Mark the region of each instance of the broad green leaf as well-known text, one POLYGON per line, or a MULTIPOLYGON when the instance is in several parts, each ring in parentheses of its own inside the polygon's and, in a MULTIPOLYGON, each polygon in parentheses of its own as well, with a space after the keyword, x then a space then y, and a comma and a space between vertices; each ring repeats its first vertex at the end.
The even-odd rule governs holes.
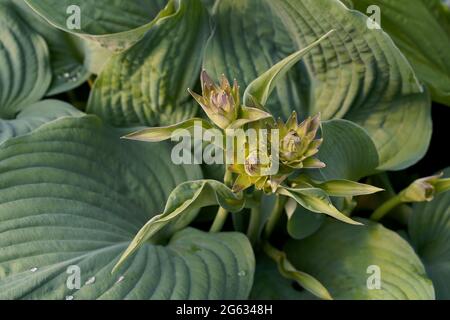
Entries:
POLYGON ((43 100, 29 106, 19 113, 15 119, 11 120, 4 120, 0 119, 0 144, 11 138, 23 135, 28 133, 49 122, 59 118, 71 116, 80 116, 84 114, 65 102, 55 100, 43 100))
MULTIPOLYGON (((0 298, 5 299, 33 299, 116 300, 120 299, 133 300, 155 299, 160 300, 200 299, 205 300, 246 299, 251 289, 255 262, 251 246, 246 237, 238 233, 219 233, 214 234, 202 232, 195 229, 187 228, 174 235, 165 247, 146 244, 142 248, 130 262, 125 264, 120 274, 111 275, 110 270, 115 262, 117 256, 126 246, 123 235, 114 235, 114 231, 104 231, 103 237, 109 237, 110 241, 88 243, 84 238, 65 245, 65 253, 53 253, 52 249, 60 249, 63 245, 50 244, 44 234, 41 238, 43 248, 34 245, 22 252, 31 250, 35 248, 39 250, 39 256, 34 256, 31 252, 25 257, 17 257, 12 251, 13 247, 7 247, 2 257, 12 257, 15 261, 9 273, 15 272, 14 276, 10 274, 0 280, 0 298), (68 290, 67 285, 69 267, 76 265, 81 269, 81 290, 68 290), (74 250, 86 250, 77 254, 74 250)), ((66 229, 73 229, 71 225, 59 226, 59 237, 63 237, 61 233, 66 229)))
POLYGON ((314 276, 327 288, 334 299, 401 299, 421 300, 426 299, 434 299, 434 290, 431 281, 427 278, 423 264, 408 243, 396 233, 387 229, 379 224, 364 220, 360 220, 366 225, 359 227, 341 223, 328 219, 318 232, 303 240, 297 241, 291 240, 285 248, 288 258, 295 267, 314 276), (377 290, 377 283, 375 279, 379 274, 381 286, 377 290))
POLYGON ((323 142, 316 157, 326 164, 325 168, 314 171, 313 177, 323 181, 339 179, 354 180, 356 181, 374 173, 379 164, 377 150, 372 140, 364 129, 356 124, 346 120, 330 120, 322 123, 322 134, 323 142))
POLYGON ((166 140, 170 139, 179 130, 187 130, 190 132, 195 130, 195 127, 200 127, 203 129, 209 129, 213 128, 211 124, 207 121, 203 119, 199 118, 191 118, 193 119, 186 120, 174 125, 172 125, 165 127, 158 127, 143 129, 133 133, 128 134, 122 138, 133 140, 136 140, 150 142, 157 142, 166 140))
MULTIPOLYGON (((222 183, 214 180, 199 180, 186 182, 177 186, 168 199, 163 213, 156 215, 145 224, 139 231, 114 268, 115 271, 121 265, 138 249, 146 242, 152 239, 161 229, 166 228, 165 232, 165 236, 169 236, 176 231, 183 229, 195 219, 200 208, 215 205, 219 205, 228 211, 235 212, 242 210, 245 204, 245 199, 241 196, 235 194, 226 186, 222 183)), ((161 239, 161 234, 158 239, 161 239)))
POLYGON ((295 53, 292 54, 276 64, 267 71, 252 82, 246 89, 244 93, 244 104, 251 106, 255 98, 259 104, 264 106, 267 102, 278 81, 297 63, 308 53, 322 41, 326 39, 335 30, 332 30, 321 37, 316 41, 295 53))
POLYGON ((87 81, 91 74, 85 63, 88 54, 94 54, 94 52, 88 51, 86 42, 72 35, 53 29, 53 33, 49 32, 45 34, 41 33, 46 40, 49 46, 52 71, 53 77, 52 82, 46 95, 49 96, 55 95, 66 92, 78 87, 82 84, 87 81))
POLYGON ((264 250, 277 264, 280 274, 286 278, 294 280, 304 288, 316 296, 322 299, 329 300, 333 300, 329 293, 327 289, 316 279, 310 275, 304 272, 297 270, 291 263, 287 258, 285 253, 276 249, 267 243, 264 246, 264 250))
POLYGON ((289 197, 293 199, 303 207, 308 210, 313 212, 326 214, 336 219, 349 224, 356 225, 360 225, 362 224, 348 217, 335 208, 327 194, 323 190, 316 188, 291 188, 283 187, 278 190, 279 194, 289 197))
POLYGON ((346 7, 347 5, 347 8, 353 9, 354 7, 352 0, 340 0, 346 7))
POLYGON ((168 144, 148 144, 119 140, 124 131, 105 127, 98 118, 92 116, 60 119, 38 129, 32 134, 8 140, 0 146, 0 255, 0 299, 63 299, 72 297, 82 299, 246 299, 253 281, 254 259, 251 247, 245 236, 236 233, 208 234, 191 229, 186 229, 174 235, 167 245, 146 244, 112 276, 111 270, 138 230, 155 214, 162 211, 163 205, 173 188, 184 181, 201 178, 199 166, 177 166, 170 163, 170 148, 168 144), (72 290, 67 287, 68 267, 75 265, 81 269, 81 290, 72 290))
POLYGON ((214 6, 216 2, 216 0, 201 0, 203 4, 208 10, 210 12, 212 12, 214 6))
POLYGON ((323 119, 344 118, 357 123, 364 127, 376 146, 379 156, 379 168, 383 170, 398 170, 409 166, 421 159, 428 147, 431 135, 430 101, 429 97, 417 80, 408 61, 393 43, 389 36, 380 30, 367 29, 367 15, 347 9, 339 0, 221 0, 217 5, 214 17, 216 24, 215 32, 207 47, 204 64, 206 70, 214 77, 223 73, 230 78, 235 77, 243 88, 284 58, 305 47, 330 30, 336 30, 290 70, 275 89, 266 106, 277 116, 288 117, 294 108, 302 118, 321 112, 323 119))
POLYGON ((200 69, 203 47, 209 33, 207 12, 199 0, 177 0, 176 5, 176 11, 169 15, 159 19, 147 32, 142 40, 127 50, 111 58, 107 63, 96 81, 88 103, 88 111, 97 115, 115 125, 121 126, 135 124, 151 126, 158 125, 170 125, 192 117, 197 111, 195 103, 186 90, 196 83, 200 69))
POLYGON ((84 55, 84 67, 90 72, 97 75, 101 72, 108 61, 114 54, 94 41, 84 40, 83 39, 82 44, 84 55))
MULTIPOLYGON (((419 203, 414 205, 413 212, 409 220, 408 229, 411 241, 422 260, 429 276, 432 280, 436 291, 436 295, 437 299, 450 299, 450 202, 450 195, 448 192, 437 195, 432 202, 424 203, 419 203)), ((445 177, 450 177, 450 168, 445 171, 445 177)))
POLYGON ((50 55, 50 60, 52 72, 52 81, 46 95, 55 95, 72 89, 80 85, 87 80, 90 74, 86 67, 84 62, 87 56, 88 52, 85 48, 85 41, 74 35, 60 31, 52 26, 37 14, 22 0, 0 0, 0 2, 12 4, 16 9, 28 26, 41 35, 45 40, 48 46, 50 55))
POLYGON ((176 234, 166 246, 145 245, 116 275, 111 276, 112 268, 139 228, 153 215, 159 211, 172 189, 183 181, 200 177, 199 167, 176 166, 169 163, 170 149, 167 144, 149 144, 126 142, 119 139, 123 131, 106 128, 94 116, 58 120, 39 129, 30 135, 9 140, 0 147, 0 247, 0 298, 32 298, 64 299, 67 295, 78 299, 144 299, 148 298, 161 299, 217 299, 246 298, 251 287, 254 264, 253 252, 246 238, 238 234, 219 234, 211 235, 189 229, 176 234), (79 291, 67 289, 67 267, 75 264, 81 268, 82 287, 79 291))
POLYGON ((381 26, 393 39, 396 44, 409 60, 420 79, 427 84, 435 101, 450 106, 450 61, 448 57, 450 50, 450 13, 449 8, 444 6, 441 0, 353 0, 355 8, 366 14, 368 6, 373 5, 379 6, 381 13, 381 26))
POLYGON ((138 1, 118 0, 101 0, 95 1, 73 0, 24 0, 28 5, 51 24, 60 29, 70 33, 76 34, 86 39, 95 41, 112 51, 118 51, 126 49, 141 39, 147 30, 152 27, 155 22, 154 18, 158 16, 163 17, 173 12, 173 1, 161 0, 142 0, 138 1), (76 23, 79 16, 80 29, 76 23), (164 7, 168 3, 166 9, 164 7))
POLYGON ((39 100, 44 96, 51 81, 51 72, 49 60, 49 51, 44 39, 37 33, 30 28, 27 24, 20 16, 12 5, 8 3, 0 2, 0 86, 0 118, 7 119, 13 119, 15 115, 29 105, 39 100))
POLYGON ((275 262, 265 255, 256 256, 256 267, 253 287, 250 295, 250 299, 261 300, 296 300, 313 299, 314 297, 306 291, 299 291, 293 288, 294 281, 283 277, 280 273, 275 262))

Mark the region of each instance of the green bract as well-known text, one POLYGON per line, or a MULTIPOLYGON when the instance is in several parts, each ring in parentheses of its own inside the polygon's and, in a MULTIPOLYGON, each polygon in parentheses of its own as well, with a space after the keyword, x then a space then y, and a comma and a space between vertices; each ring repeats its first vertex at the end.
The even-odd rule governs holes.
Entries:
POLYGON ((450 16, 448 2, 437 0, 82 0, 0 0, 0 299, 203 299, 226 300, 255 299, 401 299, 424 300, 450 298, 450 179, 446 152, 449 114, 450 96, 450 16))

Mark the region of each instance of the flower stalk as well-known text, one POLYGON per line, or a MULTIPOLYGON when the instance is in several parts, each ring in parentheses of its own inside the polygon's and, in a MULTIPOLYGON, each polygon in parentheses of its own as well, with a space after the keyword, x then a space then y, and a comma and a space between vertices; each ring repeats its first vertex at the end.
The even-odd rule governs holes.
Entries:
POLYGON ((286 197, 280 195, 276 195, 276 200, 275 205, 274 207, 267 223, 264 230, 264 237, 265 239, 269 239, 274 230, 284 211, 284 208, 287 201, 286 197))
POLYGON ((261 221, 261 213, 260 200, 262 195, 260 191, 256 191, 254 195, 255 199, 257 199, 258 203, 258 205, 254 206, 251 208, 249 225, 248 227, 247 236, 252 244, 254 245, 257 241, 259 237, 259 233, 261 221))
POLYGON ((398 194, 394 196, 383 204, 371 215, 370 219, 374 221, 378 221, 399 205, 404 203, 427 202, 432 201, 437 194, 444 192, 450 189, 450 179, 440 179, 444 175, 441 173, 439 174, 419 179, 416 180, 398 194))
MULTIPOLYGON (((215 233, 221 231, 224 225, 229 214, 227 210, 219 206, 219 208, 210 230, 211 233, 215 233)), ((226 170, 224 177, 224 183, 225 185, 230 186, 232 182, 233 176, 232 178, 232 174, 233 173, 228 170, 226 170)))

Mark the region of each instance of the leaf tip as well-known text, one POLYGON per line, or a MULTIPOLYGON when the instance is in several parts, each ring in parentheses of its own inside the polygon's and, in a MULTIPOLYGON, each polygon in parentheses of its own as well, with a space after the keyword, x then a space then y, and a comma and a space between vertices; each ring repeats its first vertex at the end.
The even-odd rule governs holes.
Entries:
POLYGON ((385 189, 373 186, 373 193, 383 192, 386 191, 385 189))
POLYGON ((120 139, 127 140, 132 140, 133 133, 131 133, 120 137, 120 139))

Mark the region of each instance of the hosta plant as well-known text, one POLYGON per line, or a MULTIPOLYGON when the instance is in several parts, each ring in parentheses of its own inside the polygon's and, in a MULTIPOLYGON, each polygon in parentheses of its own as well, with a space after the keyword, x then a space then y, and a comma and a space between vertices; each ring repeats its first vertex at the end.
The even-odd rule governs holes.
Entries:
POLYGON ((448 57, 450 17, 448 3, 438 0, 143 0, 139 1, 29 0, 0 0, 0 299, 450 299, 450 175, 446 144, 436 139, 446 135, 450 89, 448 57))

